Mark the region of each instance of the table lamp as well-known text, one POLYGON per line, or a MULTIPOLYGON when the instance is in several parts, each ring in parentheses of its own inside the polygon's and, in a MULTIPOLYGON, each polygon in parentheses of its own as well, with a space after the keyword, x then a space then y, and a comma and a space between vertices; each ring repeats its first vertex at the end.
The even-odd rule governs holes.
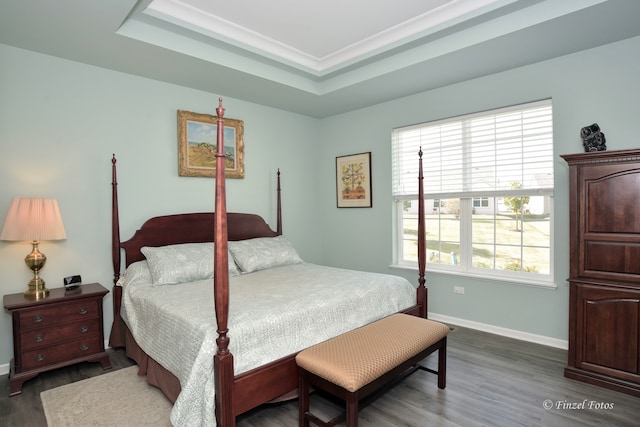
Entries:
POLYGON ((45 281, 39 277, 39 273, 46 261, 46 256, 39 251, 38 246, 40 241, 47 240, 61 240, 67 238, 56 198, 31 198, 15 197, 10 206, 0 236, 0 240, 13 241, 32 241, 33 251, 25 257, 25 263, 34 273, 34 278, 28 283, 29 288, 25 293, 26 298, 39 299, 47 297, 50 291, 45 287, 45 281))

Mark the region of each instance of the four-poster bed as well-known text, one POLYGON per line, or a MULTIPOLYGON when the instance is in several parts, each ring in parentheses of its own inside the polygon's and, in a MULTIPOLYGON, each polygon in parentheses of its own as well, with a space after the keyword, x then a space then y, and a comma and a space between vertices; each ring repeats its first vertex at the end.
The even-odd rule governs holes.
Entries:
MULTIPOLYGON (((194 399, 202 399, 198 404, 215 406, 215 422, 219 426, 234 426, 238 415, 267 402, 294 396, 297 385, 296 353, 304 348, 396 312, 402 312, 422 317, 427 317, 427 292, 425 286, 425 243, 423 238, 418 239, 419 275, 417 289, 406 280, 395 276, 328 268, 304 263, 282 235, 280 171, 277 176, 277 228, 274 232, 259 215, 241 213, 226 213, 223 125, 224 111, 221 98, 217 110, 216 191, 214 212, 159 216, 146 221, 130 240, 120 241, 119 214, 115 155, 112 160, 112 252, 114 272, 114 320, 110 340, 111 347, 126 347, 127 354, 137 362, 148 382, 159 387, 170 400, 176 402, 172 418, 202 409, 188 407, 194 399), (195 305, 187 315, 166 321, 169 311, 191 303, 181 301, 182 296, 197 295, 203 282, 210 289, 211 280, 193 280, 180 285, 151 283, 155 278, 152 263, 155 250, 199 250, 190 245, 208 245, 213 254, 213 305, 215 309, 215 325, 207 326, 205 318, 212 318, 210 311, 195 305), (273 248, 287 261, 275 260, 273 265, 256 267, 253 259, 244 256, 245 247, 258 243, 260 247, 251 246, 250 251, 273 248), (210 357, 214 360, 210 377, 179 360, 177 355, 154 354, 166 347, 176 353, 194 354, 191 363, 210 367, 210 357), (345 302, 331 302, 323 293, 336 293, 326 283, 339 281, 349 295, 338 297, 345 302), (188 328, 177 334, 190 335, 192 329, 202 329, 198 338, 178 343, 170 331, 177 328, 174 323, 188 328), (135 312, 133 306, 153 306, 159 318, 144 322, 144 316, 135 312), (296 306, 297 312, 279 320, 274 320, 274 312, 286 311, 270 303, 296 306), (313 300, 325 301, 325 306, 315 307, 305 299, 308 293, 313 300), (121 250, 124 250, 126 273, 121 277, 121 250), (264 324, 275 324, 275 329, 262 329, 264 324), (207 350, 198 340, 212 344, 207 350), (216 392, 207 394, 200 386, 216 392), (351 325, 339 316, 348 317, 351 325), (308 326, 302 319, 311 319, 308 326)), ((424 236, 424 201, 419 197, 419 236, 424 236)), ((422 195, 422 160, 420 151, 419 170, 419 190, 422 195)), ((207 301, 210 305, 211 294, 206 294, 207 301)))

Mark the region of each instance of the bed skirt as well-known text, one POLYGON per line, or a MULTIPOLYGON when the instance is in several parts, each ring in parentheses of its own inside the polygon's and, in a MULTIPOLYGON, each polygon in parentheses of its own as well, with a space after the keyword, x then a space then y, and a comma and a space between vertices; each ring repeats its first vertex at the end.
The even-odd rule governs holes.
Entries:
POLYGON ((138 375, 146 375, 148 384, 152 385, 160 389, 167 398, 174 404, 181 390, 181 386, 178 378, 148 355, 139 347, 126 325, 119 316, 113 322, 109 343, 110 347, 115 349, 125 347, 126 355, 137 363, 138 367, 138 375))

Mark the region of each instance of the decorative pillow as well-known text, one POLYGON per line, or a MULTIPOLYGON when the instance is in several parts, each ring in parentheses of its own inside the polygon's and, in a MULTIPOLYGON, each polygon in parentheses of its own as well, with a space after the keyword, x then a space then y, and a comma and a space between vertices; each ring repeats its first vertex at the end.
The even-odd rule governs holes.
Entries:
POLYGON ((281 236, 270 238, 259 238, 237 241, 232 241, 228 242, 228 247, 237 265, 243 273, 248 273, 260 270, 281 266, 302 263, 303 261, 295 249, 287 239, 281 236))
MULTIPOLYGON (((214 271, 214 243, 188 243, 158 247, 144 247, 140 250, 146 257, 154 284, 176 284, 212 278, 214 271)), ((231 256, 229 255, 229 276, 240 275, 231 256)))
POLYGON ((152 277, 146 260, 138 261, 133 263, 127 267, 125 272, 118 281, 118 284, 124 288, 131 286, 143 286, 152 284, 152 277))

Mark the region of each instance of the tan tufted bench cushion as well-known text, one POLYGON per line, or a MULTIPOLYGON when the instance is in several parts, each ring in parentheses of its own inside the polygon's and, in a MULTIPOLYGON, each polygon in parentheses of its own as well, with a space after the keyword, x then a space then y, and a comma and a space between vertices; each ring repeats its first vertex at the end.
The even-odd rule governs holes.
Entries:
POLYGON ((326 341, 302 351, 296 357, 299 373, 299 427, 309 427, 309 422, 326 427, 332 427, 346 419, 346 427, 357 427, 359 408, 365 406, 376 398, 394 381, 404 377, 418 370, 424 370, 438 375, 438 388, 444 389, 446 385, 446 343, 449 327, 443 324, 407 314, 395 314, 326 341), (346 404, 346 412, 328 422, 322 420, 310 412, 310 387, 318 388, 344 400, 346 404), (418 363, 434 351, 438 351, 438 368, 434 371, 418 363))
POLYGON ((381 376, 447 336, 449 327, 441 323, 418 317, 405 314, 395 314, 316 345, 300 352, 295 358, 298 366, 347 390, 353 392, 381 376))

